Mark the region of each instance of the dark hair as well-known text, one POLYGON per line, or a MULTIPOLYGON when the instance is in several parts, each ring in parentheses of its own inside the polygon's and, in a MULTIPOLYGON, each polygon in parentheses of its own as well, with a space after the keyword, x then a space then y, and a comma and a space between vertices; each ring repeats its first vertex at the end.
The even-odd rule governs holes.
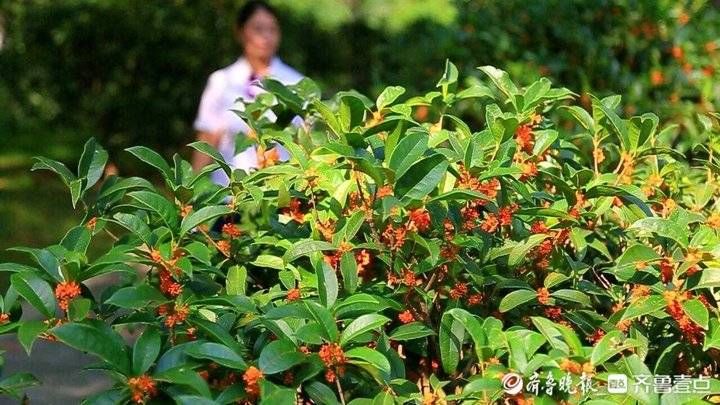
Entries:
POLYGON ((259 10, 263 10, 269 13, 278 20, 278 15, 274 7, 264 1, 258 0, 250 0, 243 5, 238 11, 235 22, 237 28, 242 28, 253 15, 259 10))

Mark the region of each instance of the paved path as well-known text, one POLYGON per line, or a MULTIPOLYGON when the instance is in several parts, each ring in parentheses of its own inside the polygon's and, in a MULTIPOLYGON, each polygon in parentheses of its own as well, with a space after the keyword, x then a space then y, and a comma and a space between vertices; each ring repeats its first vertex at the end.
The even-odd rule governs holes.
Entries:
MULTIPOLYGON (((59 343, 46 341, 41 339, 37 340, 32 350, 32 357, 28 357, 14 335, 0 336, 0 349, 5 350, 5 364, 3 375, 24 371, 33 373, 43 384, 26 390, 31 405, 65 405, 78 404, 85 398, 110 387, 112 382, 99 371, 82 371, 83 367, 97 362, 97 358, 90 356, 59 343)), ((18 404, 17 400, 6 397, 0 397, 0 404, 18 404)))

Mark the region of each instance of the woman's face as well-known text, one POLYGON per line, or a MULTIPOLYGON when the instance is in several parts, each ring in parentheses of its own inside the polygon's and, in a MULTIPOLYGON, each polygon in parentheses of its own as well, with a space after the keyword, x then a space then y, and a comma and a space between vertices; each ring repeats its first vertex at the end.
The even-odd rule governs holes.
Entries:
POLYGON ((238 32, 239 38, 244 50, 244 54, 249 58, 265 60, 269 60, 276 54, 280 40, 280 30, 279 23, 272 14, 265 10, 259 8, 238 32))

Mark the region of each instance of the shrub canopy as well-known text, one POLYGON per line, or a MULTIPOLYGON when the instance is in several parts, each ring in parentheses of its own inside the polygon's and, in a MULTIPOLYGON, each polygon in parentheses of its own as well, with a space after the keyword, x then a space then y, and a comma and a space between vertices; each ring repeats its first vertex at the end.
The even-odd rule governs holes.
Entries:
MULTIPOLYGON (((264 158, 262 167, 250 173, 232 169, 208 144, 194 142, 190 147, 212 157, 215 163, 197 173, 177 154, 170 163, 148 147, 134 146, 126 151, 159 172, 165 184, 157 187, 141 177, 102 177, 108 153, 93 139, 87 142, 76 171, 48 158, 37 158, 34 169, 54 171, 69 188, 72 202, 86 217, 57 244, 43 248, 17 248, 34 258, 36 265, 2 264, 0 270, 11 273, 11 285, 2 300, 2 333, 15 333, 29 353, 36 338, 55 340, 98 357, 97 367, 115 379, 114 387, 86 401, 91 404, 124 402, 231 403, 235 400, 289 405, 299 398, 323 404, 488 403, 502 399, 519 402, 534 396, 543 403, 594 399, 602 402, 683 403, 719 393, 717 357, 720 341, 717 302, 720 213, 717 207, 717 160, 710 149, 699 147, 692 163, 657 140, 674 127, 662 128, 654 113, 625 118, 617 113, 621 97, 592 98, 589 110, 573 104, 578 96, 543 79, 521 88, 502 69, 480 66, 484 79, 469 87, 458 86, 458 69, 448 62, 435 90, 408 99, 402 86, 388 87, 374 100, 350 90, 324 101, 310 79, 289 87, 266 79, 264 92, 240 113, 256 135, 238 142, 246 147, 250 138, 264 158), (605 387, 609 372, 630 376, 685 374, 702 390, 689 394, 631 391, 611 395, 605 387), (518 377, 541 385, 563 382, 556 390, 513 393, 512 384, 518 377), (116 239, 111 249, 98 257, 87 257, 88 247, 101 232, 116 239), (464 104, 483 111, 481 122, 465 122, 454 113, 464 104), (207 184, 208 173, 222 169, 233 179, 228 188, 207 184), (90 292, 85 282, 111 273, 116 281, 102 291, 90 292), (289 162, 277 161, 270 147, 279 142, 291 153, 289 162), (21 301, 35 308, 44 320, 22 318, 21 301), (130 346, 120 334, 124 330, 142 330, 130 346), (289 124, 298 115, 303 125, 289 124)), ((34 379, 22 373, 0 383, 0 390, 14 394, 34 379)), ((707 136, 718 136, 718 115, 701 117, 707 136)))

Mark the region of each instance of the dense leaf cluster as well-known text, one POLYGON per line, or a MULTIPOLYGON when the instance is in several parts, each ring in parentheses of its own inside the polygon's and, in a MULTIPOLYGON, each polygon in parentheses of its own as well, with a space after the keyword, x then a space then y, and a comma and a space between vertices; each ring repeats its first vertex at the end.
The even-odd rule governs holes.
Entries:
MULTIPOLYGON (((654 113, 625 118, 617 113, 621 97, 593 98, 589 110, 574 104, 578 95, 543 78, 524 88, 515 84, 504 70, 482 66, 483 81, 459 89, 457 68, 448 62, 435 90, 408 99, 402 86, 387 87, 374 101, 356 92, 341 92, 327 101, 307 78, 292 88, 267 79, 264 92, 238 112, 254 131, 237 145, 257 144, 263 165, 250 173, 234 170, 206 143, 189 145, 215 161, 197 174, 177 154, 171 164, 149 148, 138 146, 126 151, 159 172, 165 183, 159 187, 142 178, 102 177, 108 153, 92 139, 86 145, 76 171, 54 161, 38 157, 34 168, 55 171, 69 188, 73 205, 83 210, 86 218, 57 244, 44 248, 19 248, 36 260, 33 266, 4 262, 0 270, 11 273, 11 286, 2 298, 2 333, 15 333, 29 353, 36 338, 55 340, 98 357, 97 368, 110 374, 116 385, 86 403, 231 403, 410 404, 525 402, 535 395, 505 393, 501 381, 508 373, 592 389, 537 393, 536 403, 629 403, 689 403, 720 392, 718 377, 720 257, 717 162, 711 149, 698 148, 700 160, 691 163, 658 141, 666 130, 654 113), (628 375, 685 374, 708 382, 708 392, 689 394, 631 391, 621 395, 606 392, 607 373, 628 375), (86 250, 100 232, 112 235, 116 243, 100 257, 88 257, 86 250), (469 124, 454 114, 460 102, 470 103, 483 112, 481 122, 469 124), (233 179, 228 187, 207 184, 208 173, 222 169, 233 179), (114 282, 102 291, 89 291, 86 281, 112 274, 114 282), (21 313, 21 301, 35 308, 44 319, 31 321, 21 313), (291 154, 289 162, 275 160, 275 144, 282 144, 291 154), (422 114, 429 105, 441 112, 436 116, 422 114)), ((12 394, 34 380, 27 374, 0 382, 0 389, 12 394)), ((707 136, 718 137, 718 115, 701 117, 707 136)))

